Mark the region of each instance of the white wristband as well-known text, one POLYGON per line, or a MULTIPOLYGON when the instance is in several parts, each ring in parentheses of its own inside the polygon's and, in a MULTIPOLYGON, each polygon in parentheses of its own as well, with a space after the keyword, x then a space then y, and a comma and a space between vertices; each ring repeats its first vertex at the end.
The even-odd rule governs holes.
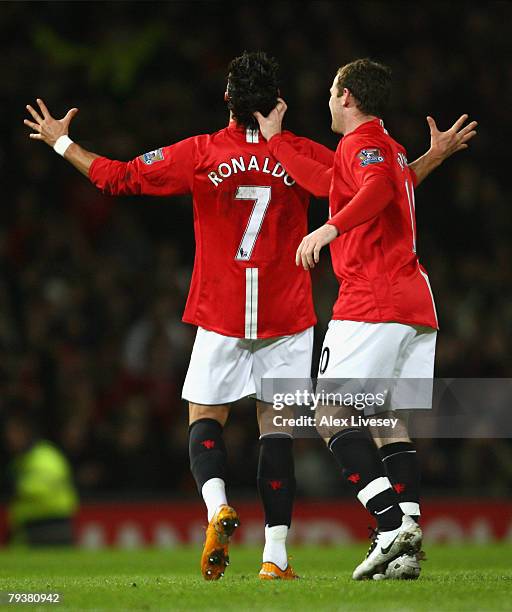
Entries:
POLYGON ((68 148, 73 142, 67 135, 61 135, 56 141, 53 147, 54 149, 59 155, 64 156, 65 153, 68 148))

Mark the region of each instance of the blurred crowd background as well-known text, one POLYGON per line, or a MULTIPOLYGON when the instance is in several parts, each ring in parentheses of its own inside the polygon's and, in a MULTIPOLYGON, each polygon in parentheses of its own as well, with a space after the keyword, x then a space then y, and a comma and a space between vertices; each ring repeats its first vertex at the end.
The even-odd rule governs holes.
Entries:
MULTIPOLYGON (((510 2, 466 3, 455 10, 451 3, 357 2, 275 2, 264 4, 221 2, 4 2, 0 4, 1 58, 0 169, 2 196, 0 240, 0 414, 2 422, 0 457, 3 467, 32 440, 44 438, 55 442, 70 462, 81 499, 196 496, 188 468, 186 405, 179 396, 196 330, 180 321, 193 263, 194 245, 190 199, 106 198, 44 144, 30 141, 24 124, 25 106, 41 96, 57 117, 75 105, 80 111, 72 126, 71 137, 93 151, 122 160, 193 135, 223 128, 228 118, 223 99, 228 61, 245 50, 263 49, 276 57, 281 64, 281 91, 289 106, 285 127, 335 148, 338 138, 330 132, 329 89, 337 66, 366 55, 390 64, 394 72, 393 109, 384 120, 392 135, 407 147, 410 161, 425 151, 430 141, 425 115, 433 115, 443 130, 465 111, 481 123, 469 150, 450 159, 417 190, 418 252, 431 277, 440 321, 436 375, 442 377, 506 377, 511 375, 512 285, 512 219, 508 153, 512 75, 510 38, 511 6, 510 2)), ((512 445, 506 440, 420 440, 426 493, 506 494, 512 474, 512 445)), ((243 401, 238 404, 226 429, 233 484, 239 494, 255 495, 257 432, 253 402, 243 401)), ((332 459, 318 440, 296 441, 298 485, 301 496, 336 496, 344 493, 332 459)), ((319 341, 328 322, 337 288, 327 254, 313 274, 319 341)), ((326 201, 311 201, 311 227, 319 226, 327 216, 326 201)), ((10 471, 3 469, 2 494, 7 495, 10 471)))

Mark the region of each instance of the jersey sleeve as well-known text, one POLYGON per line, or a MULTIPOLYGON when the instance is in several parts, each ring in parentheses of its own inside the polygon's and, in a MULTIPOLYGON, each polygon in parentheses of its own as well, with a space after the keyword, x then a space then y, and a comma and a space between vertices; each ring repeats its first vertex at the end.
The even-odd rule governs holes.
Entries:
POLYGON ((268 146, 271 153, 283 166, 291 177, 304 189, 317 197, 328 197, 332 176, 332 168, 334 160, 334 152, 320 144, 305 138, 297 138, 290 142, 280 134, 272 137, 268 142, 268 146))
POLYGON ((377 175, 372 177, 365 182, 358 192, 343 209, 326 222, 337 228, 339 234, 346 232, 370 220, 380 213, 392 200, 394 193, 393 186, 389 181, 382 177, 377 175))
POLYGON ((393 173, 393 169, 392 165, 393 161, 391 151, 386 144, 379 139, 373 140, 371 136, 361 137, 348 139, 341 151, 343 158, 343 164, 352 176, 356 185, 361 186, 372 177, 378 176, 383 177, 392 182, 393 173))
POLYGON ((89 170, 89 177, 92 183, 103 192, 110 195, 143 195, 166 196, 191 193, 193 182, 195 153, 196 147, 195 136, 174 144, 143 154, 128 162, 115 161, 104 157, 95 158, 89 170))
POLYGON ((394 193, 391 154, 385 145, 361 139, 352 139, 340 152, 343 157, 342 167, 346 168, 351 175, 357 188, 356 194, 340 211, 329 220, 328 224, 335 226, 340 234, 349 231, 355 227, 370 220, 380 213, 393 199, 394 193))

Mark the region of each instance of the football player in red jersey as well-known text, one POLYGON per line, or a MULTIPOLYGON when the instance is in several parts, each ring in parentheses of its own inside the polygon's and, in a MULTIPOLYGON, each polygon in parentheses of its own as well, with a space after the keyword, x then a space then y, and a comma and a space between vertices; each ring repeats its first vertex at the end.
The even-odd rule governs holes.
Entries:
MULTIPOLYGON (((417 258, 414 186, 453 152, 464 149, 475 134, 476 121, 463 127, 468 117, 464 114, 448 132, 439 132, 432 118, 428 118, 431 131, 431 147, 429 155, 408 166, 405 149, 388 134, 381 119, 391 91, 390 69, 380 64, 363 58, 338 69, 331 88, 330 106, 333 131, 344 135, 337 149, 333 167, 323 166, 294 150, 280 135, 282 117, 287 107, 282 99, 267 118, 256 112, 262 133, 269 142, 269 148, 298 183, 320 196, 329 194, 330 218, 327 223, 304 238, 297 249, 296 263, 308 270, 318 263, 321 248, 330 243, 334 271, 340 283, 339 294, 324 342, 320 362, 318 391, 333 391, 333 379, 432 379, 438 321, 428 276, 417 258)), ((380 577, 419 577, 418 557, 423 536, 419 524, 419 471, 415 447, 409 437, 405 422, 399 419, 397 428, 372 431, 376 446, 360 425, 321 432, 357 497, 376 518, 378 530, 366 558, 354 571, 353 579, 380 577), (390 562, 399 558, 404 561, 387 573, 390 562)), ((392 391, 385 405, 386 410, 397 408, 392 391)), ((431 387, 429 383, 426 393, 431 403, 431 387)), ((358 414, 352 409, 346 409, 349 416, 358 414)))
MULTIPOLYGON (((78 111, 74 107, 60 121, 53 118, 42 100, 37 99, 38 109, 26 106, 33 119, 24 121, 33 130, 32 139, 45 141, 105 193, 115 195, 133 194, 163 196, 192 193, 196 244, 194 269, 183 320, 199 327, 182 393, 189 402, 189 446, 191 469, 207 507, 209 523, 201 562, 202 574, 208 581, 221 577, 228 564, 228 542, 240 519, 228 503, 225 490, 226 452, 222 435, 232 402, 247 396, 256 396, 261 435, 258 475, 258 487, 265 511, 265 541, 261 579, 295 579, 295 575, 287 560, 286 539, 290 524, 295 488, 291 433, 268 431, 265 424, 271 408, 263 401, 262 378, 306 378, 310 376, 315 317, 309 272, 294 266, 295 246, 307 231, 307 212, 310 194, 295 182, 269 152, 266 141, 261 137, 253 112, 258 110, 267 114, 276 104, 278 95, 277 64, 263 53, 245 53, 230 63, 225 97, 231 115, 228 126, 212 134, 199 135, 146 153, 128 162, 114 161, 90 152, 68 139, 69 124, 78 111)), ((282 135, 299 151, 327 165, 333 164, 334 152, 321 145, 288 132, 282 135)))

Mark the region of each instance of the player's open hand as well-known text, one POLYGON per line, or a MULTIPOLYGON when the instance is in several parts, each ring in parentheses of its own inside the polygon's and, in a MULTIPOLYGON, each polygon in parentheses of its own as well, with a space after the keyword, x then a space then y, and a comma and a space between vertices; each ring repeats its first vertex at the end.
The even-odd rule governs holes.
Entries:
POLYGON ((431 138, 431 144, 429 152, 432 156, 439 160, 440 163, 456 152, 468 148, 468 141, 476 135, 476 130, 477 122, 473 121, 464 127, 462 127, 468 118, 468 114, 464 114, 456 121, 450 129, 444 132, 439 131, 435 121, 432 117, 428 116, 427 121, 429 125, 431 138))
POLYGON ((253 114, 258 122, 262 135, 267 141, 275 135, 281 133, 282 129, 282 121, 287 108, 285 101, 281 98, 278 98, 278 102, 272 111, 266 117, 257 111, 253 114))
POLYGON ((304 237, 297 250, 296 255, 296 264, 298 267, 301 263, 305 270, 313 269, 315 264, 319 262, 320 251, 322 247, 333 241, 338 235, 338 230, 332 225, 326 224, 304 237))
POLYGON ((37 103, 40 111, 36 111, 30 104, 25 107, 31 115, 34 121, 24 119, 24 124, 31 128, 34 132, 29 135, 30 138, 43 141, 52 147, 60 136, 68 135, 69 127, 71 121, 78 112, 77 108, 71 108, 62 119, 54 119, 50 114, 43 100, 37 98, 37 103))

